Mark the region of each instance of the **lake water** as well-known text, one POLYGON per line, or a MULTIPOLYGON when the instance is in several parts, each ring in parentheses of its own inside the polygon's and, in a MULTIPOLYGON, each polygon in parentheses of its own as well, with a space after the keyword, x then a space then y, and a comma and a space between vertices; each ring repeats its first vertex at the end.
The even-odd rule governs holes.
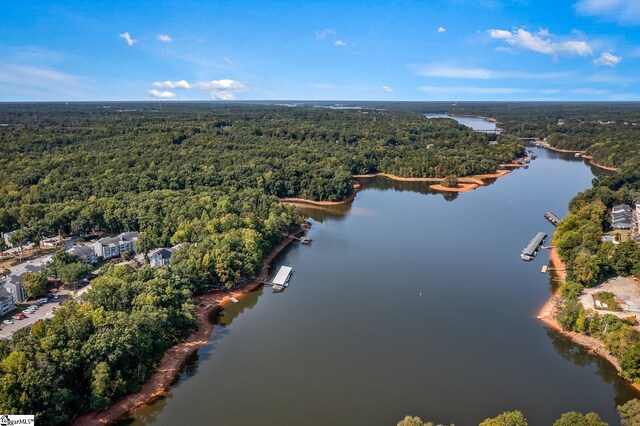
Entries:
POLYGON ((564 217, 569 199, 591 185, 592 169, 582 161, 567 155, 535 148, 538 155, 527 170, 518 170, 486 187, 457 195, 431 194, 423 183, 395 182, 380 178, 367 180, 351 206, 323 210, 307 209, 313 221, 311 246, 293 245, 276 263, 295 268, 288 290, 274 295, 269 287, 252 293, 221 313, 209 343, 201 348, 167 398, 138 410, 129 422, 136 425, 393 425, 408 413, 428 420, 461 426, 476 424, 505 410, 522 410, 532 425, 550 425, 563 411, 596 411, 611 424, 618 424, 615 406, 635 396, 634 391, 617 376, 611 366, 546 327, 535 318, 540 307, 549 298, 550 278, 539 271, 549 258, 545 250, 531 263, 520 261, 521 250, 538 230, 551 234, 554 228, 542 216, 548 209, 564 217))
POLYGON ((454 116, 450 116, 446 114, 425 114, 425 117, 430 119, 437 118, 441 118, 454 119, 459 123, 465 126, 472 128, 473 130, 487 132, 497 132, 499 131, 495 122, 491 121, 478 117, 470 117, 454 116))

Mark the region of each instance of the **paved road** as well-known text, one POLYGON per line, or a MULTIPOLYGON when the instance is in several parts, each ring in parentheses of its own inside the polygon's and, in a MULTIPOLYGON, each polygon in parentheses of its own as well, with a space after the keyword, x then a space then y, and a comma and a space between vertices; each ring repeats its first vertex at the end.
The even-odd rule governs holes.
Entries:
MULTIPOLYGON (((59 299, 49 299, 49 302, 43 305, 31 315, 27 314, 27 318, 20 320, 11 319, 15 324, 7 325, 0 322, 0 338, 8 338, 15 332, 20 329, 31 325, 40 319, 51 318, 53 314, 53 308, 60 306, 58 305, 70 295, 66 294, 60 294, 59 299)), ((21 310, 14 311, 14 315, 21 311, 21 310)))

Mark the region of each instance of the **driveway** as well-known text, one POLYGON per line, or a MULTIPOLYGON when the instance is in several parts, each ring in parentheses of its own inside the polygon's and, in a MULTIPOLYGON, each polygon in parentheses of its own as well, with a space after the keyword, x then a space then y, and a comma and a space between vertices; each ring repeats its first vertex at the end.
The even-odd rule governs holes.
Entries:
MULTIPOLYGON (((60 306, 61 302, 65 300, 70 295, 66 294, 60 294, 58 299, 51 299, 32 314, 26 314, 27 318, 21 320, 11 319, 15 324, 7 325, 0 322, 0 338, 9 338, 18 330, 33 324, 38 320, 50 318, 53 316, 53 308, 60 306)), ((12 314, 15 315, 22 310, 18 309, 12 314)))

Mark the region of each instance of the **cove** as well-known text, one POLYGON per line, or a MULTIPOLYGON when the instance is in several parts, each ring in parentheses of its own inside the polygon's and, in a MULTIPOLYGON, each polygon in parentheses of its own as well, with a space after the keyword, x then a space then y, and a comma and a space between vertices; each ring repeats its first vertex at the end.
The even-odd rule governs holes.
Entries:
POLYGON ((126 424, 145 425, 250 425, 257 424, 352 425, 356 424, 393 425, 407 413, 437 422, 472 425, 506 410, 521 410, 532 424, 549 425, 565 411, 594 411, 611 424, 619 423, 614 407, 637 395, 607 363, 549 329, 536 319, 537 311, 550 295, 550 277, 540 273, 541 266, 549 261, 545 250, 532 262, 520 261, 521 249, 538 230, 551 235, 554 228, 542 216, 548 209, 563 217, 572 196, 589 187, 596 170, 571 155, 534 148, 538 156, 527 170, 520 169, 488 185, 463 194, 431 193, 424 183, 392 181, 381 177, 361 181, 363 187, 351 205, 305 209, 313 223, 310 246, 294 244, 273 265, 292 265, 294 272, 287 290, 276 295, 267 287, 254 292, 221 312, 209 343, 204 346, 165 398, 136 411, 126 424))

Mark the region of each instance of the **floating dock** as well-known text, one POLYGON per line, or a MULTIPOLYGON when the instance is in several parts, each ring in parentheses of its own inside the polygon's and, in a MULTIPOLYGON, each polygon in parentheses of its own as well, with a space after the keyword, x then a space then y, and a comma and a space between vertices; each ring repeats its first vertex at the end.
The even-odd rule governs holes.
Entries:
POLYGON ((534 259, 537 254, 540 247, 544 242, 547 235, 543 232, 538 232, 525 248, 522 252, 521 259, 525 261, 530 261, 534 259))
POLYGON ((551 223, 555 226, 556 226, 560 223, 562 219, 561 219, 556 215, 552 212, 546 212, 544 215, 545 218, 551 223))
POLYGON ((272 281, 272 286, 274 290, 282 290, 287 287, 288 287, 288 283, 292 272, 292 268, 287 266, 281 266, 278 272, 272 281))

